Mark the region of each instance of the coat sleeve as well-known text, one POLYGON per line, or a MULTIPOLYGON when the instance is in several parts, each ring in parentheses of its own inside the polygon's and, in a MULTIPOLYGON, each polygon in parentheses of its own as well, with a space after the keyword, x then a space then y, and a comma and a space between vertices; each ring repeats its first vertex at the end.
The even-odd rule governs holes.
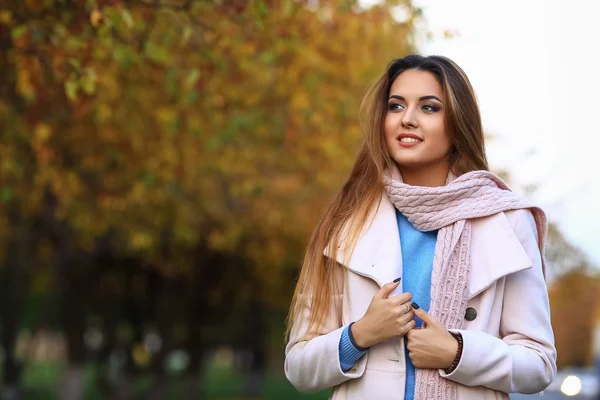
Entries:
POLYGON ((284 370, 287 378, 298 391, 309 393, 331 388, 353 378, 358 378, 362 376, 365 369, 368 352, 358 360, 354 367, 346 372, 341 369, 339 353, 339 344, 344 327, 342 326, 341 311, 342 294, 337 294, 332 300, 332 307, 325 322, 309 333, 307 327, 311 304, 310 297, 306 296, 302 301, 302 309, 292 327, 289 341, 286 346, 284 370))
POLYGON ((483 386, 506 393, 520 393, 529 394, 543 391, 552 381, 556 374, 556 352, 550 318, 548 293, 542 269, 542 264, 535 222, 530 210, 514 210, 506 213, 514 228, 516 234, 532 263, 532 268, 517 272, 506 277, 499 338, 477 331, 455 330, 463 335, 463 353, 458 367, 449 375, 440 370, 441 376, 467 386, 483 386))

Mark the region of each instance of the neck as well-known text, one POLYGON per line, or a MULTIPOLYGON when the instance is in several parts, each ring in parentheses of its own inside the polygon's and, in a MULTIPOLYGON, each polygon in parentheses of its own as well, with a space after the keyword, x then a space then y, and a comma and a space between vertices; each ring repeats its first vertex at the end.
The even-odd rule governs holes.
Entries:
POLYGON ((401 174, 403 182, 412 186, 435 187, 444 186, 446 183, 449 171, 449 167, 448 163, 441 163, 434 166, 428 166, 424 168, 412 168, 398 165, 398 168, 401 174))

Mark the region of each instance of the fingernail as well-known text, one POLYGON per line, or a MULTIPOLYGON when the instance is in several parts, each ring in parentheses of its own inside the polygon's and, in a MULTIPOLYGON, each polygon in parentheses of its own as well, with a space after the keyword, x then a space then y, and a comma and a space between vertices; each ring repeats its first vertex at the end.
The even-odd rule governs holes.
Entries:
POLYGON ((412 303, 412 307, 417 310, 421 308, 420 307, 417 303, 413 302, 412 303))
POLYGON ((393 280, 393 283, 396 283, 400 281, 401 279, 401 277, 398 277, 400 278, 395 278, 397 279, 393 280))

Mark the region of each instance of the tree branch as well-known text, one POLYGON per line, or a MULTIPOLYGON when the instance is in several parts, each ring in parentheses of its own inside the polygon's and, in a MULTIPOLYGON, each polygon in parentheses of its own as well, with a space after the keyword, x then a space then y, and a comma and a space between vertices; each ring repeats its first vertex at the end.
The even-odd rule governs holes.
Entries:
POLYGON ((190 15, 187 17, 189 17, 193 25, 196 25, 200 27, 201 28, 213 31, 213 32, 217 30, 212 26, 206 23, 195 17, 195 16, 190 15))
MULTIPOLYGON (((145 28, 143 33, 142 33, 138 42, 138 52, 141 52, 143 50, 144 46, 150 35, 156 23, 156 13, 152 13, 151 19, 148 22, 145 28)), ((160 0, 153 0, 153 5, 156 6, 160 4, 160 0)), ((141 3, 146 3, 143 1, 141 1, 141 3)))
POLYGON ((164 2, 159 0, 148 1, 146 0, 139 0, 135 3, 148 7, 153 8, 169 8, 177 10, 189 10, 194 0, 186 0, 182 3, 174 3, 171 1, 164 2))

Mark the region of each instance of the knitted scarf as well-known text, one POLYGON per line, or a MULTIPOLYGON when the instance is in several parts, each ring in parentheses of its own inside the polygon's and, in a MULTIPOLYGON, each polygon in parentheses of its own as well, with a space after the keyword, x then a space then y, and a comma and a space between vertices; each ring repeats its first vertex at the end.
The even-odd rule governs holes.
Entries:
MULTIPOLYGON (((543 257, 547 230, 547 222, 545 214, 540 208, 534 207, 521 197, 511 192, 504 181, 489 171, 473 171, 456 178, 449 174, 446 186, 436 187, 425 187, 406 185, 397 173, 384 181, 390 200, 401 213, 405 215, 414 227, 421 231, 439 230, 434 255, 432 275, 430 314, 448 329, 464 329, 468 289, 467 282, 470 264, 471 225, 469 220, 473 218, 484 217, 506 211, 518 209, 529 209, 533 214, 537 227, 544 277, 546 273, 545 262, 543 257)), ((456 383, 441 377, 436 369, 416 369, 415 400, 457 400, 456 383)))

